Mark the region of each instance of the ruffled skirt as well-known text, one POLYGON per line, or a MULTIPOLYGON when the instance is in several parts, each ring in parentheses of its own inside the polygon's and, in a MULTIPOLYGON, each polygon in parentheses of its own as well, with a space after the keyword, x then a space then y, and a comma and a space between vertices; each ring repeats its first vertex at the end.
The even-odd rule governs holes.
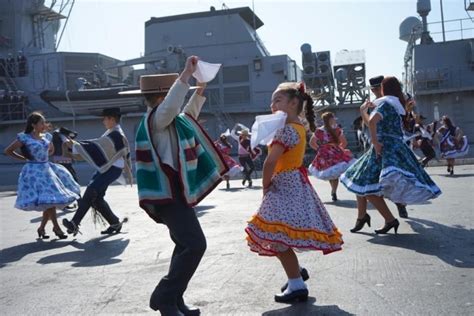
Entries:
POLYGON ((344 149, 336 145, 332 144, 325 144, 320 147, 317 154, 312 162, 308 168, 310 174, 321 180, 329 180, 338 179, 340 175, 346 171, 356 160, 352 158, 352 154, 350 150, 344 149))
POLYGON ((343 243, 341 234, 335 226, 323 204, 314 190, 304 170, 300 169, 277 174, 273 177, 271 190, 264 197, 262 203, 256 214, 250 219, 246 228, 247 239, 250 250, 262 255, 274 256, 291 248, 297 251, 320 250, 325 254, 340 250, 343 243))
POLYGON ((447 145, 444 150, 445 151, 441 151, 441 158, 448 159, 454 159, 463 157, 467 155, 469 151, 469 147, 468 140, 466 136, 463 136, 461 140, 461 144, 458 145, 460 146, 455 146, 451 139, 446 139, 447 145))
POLYGON ((229 171, 224 175, 231 177, 233 177, 239 175, 242 171, 243 169, 238 162, 233 159, 228 155, 226 154, 222 154, 224 158, 226 164, 229 168, 229 171))
POLYGON ((360 196, 371 195, 383 196, 396 203, 409 204, 422 204, 441 195, 441 190, 432 180, 419 163, 411 150, 400 140, 390 138, 383 141, 383 151, 381 157, 377 157, 373 146, 350 167, 345 173, 341 175, 340 179, 344 186, 350 191, 360 196))
POLYGON ((15 207, 19 209, 28 211, 30 210, 43 211, 49 208, 63 208, 80 198, 80 187, 66 168, 61 165, 48 162, 44 163, 35 163, 29 162, 23 167, 19 177, 17 196, 15 207))

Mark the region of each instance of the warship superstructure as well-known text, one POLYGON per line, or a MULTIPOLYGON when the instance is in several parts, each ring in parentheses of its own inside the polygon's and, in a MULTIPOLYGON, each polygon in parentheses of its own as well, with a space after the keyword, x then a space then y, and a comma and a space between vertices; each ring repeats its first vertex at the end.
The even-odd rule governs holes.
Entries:
MULTIPOLYGON (((364 50, 344 50, 332 53, 327 50, 313 52, 310 42, 301 46, 302 69, 289 55, 271 55, 256 32, 264 23, 249 7, 216 9, 212 7, 207 11, 152 18, 145 22, 145 51, 143 56, 129 60, 121 60, 98 53, 60 52, 57 49, 75 1, 14 0, 0 0, 0 149, 4 148, 24 126, 26 115, 33 110, 41 110, 53 124, 76 130, 83 139, 96 137, 102 133, 104 127, 96 115, 105 107, 120 106, 123 112, 122 125, 129 139, 133 139, 139 121, 146 109, 141 98, 119 96, 118 91, 136 88, 139 76, 143 74, 180 72, 187 57, 194 54, 209 62, 221 63, 222 67, 214 80, 209 83, 206 92, 207 100, 199 117, 208 133, 214 138, 238 122, 250 127, 256 115, 268 113, 272 92, 280 82, 304 80, 315 99, 317 111, 330 110, 336 112, 340 123, 345 128, 351 148, 356 149, 355 133, 350 133, 360 105, 367 98, 364 50), (134 70, 133 66, 144 64, 144 69, 134 70)), ((415 16, 401 30, 401 39, 407 41, 405 88, 415 95, 419 111, 430 119, 436 119, 439 113, 451 115, 470 138, 474 139, 474 124, 470 107, 474 100, 473 51, 473 38, 464 38, 440 42, 423 40, 429 37, 427 18, 426 1, 417 1, 423 23, 415 16)), ((2 155, 0 161, 2 167, 19 169, 21 165, 2 155)))

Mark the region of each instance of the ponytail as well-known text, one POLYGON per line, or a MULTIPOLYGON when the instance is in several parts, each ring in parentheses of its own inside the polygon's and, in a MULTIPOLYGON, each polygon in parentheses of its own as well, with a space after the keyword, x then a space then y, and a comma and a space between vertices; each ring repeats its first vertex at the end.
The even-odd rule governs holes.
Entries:
POLYGON ((309 94, 305 93, 304 95, 305 99, 304 101, 305 105, 304 108, 305 112, 305 116, 310 128, 311 132, 315 132, 316 128, 315 120, 314 105, 312 97, 309 94))

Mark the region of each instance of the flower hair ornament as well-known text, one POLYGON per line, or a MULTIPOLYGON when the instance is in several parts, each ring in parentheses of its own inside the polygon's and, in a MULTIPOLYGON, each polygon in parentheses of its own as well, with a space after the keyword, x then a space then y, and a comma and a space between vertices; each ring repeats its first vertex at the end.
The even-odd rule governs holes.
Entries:
POLYGON ((296 89, 297 90, 296 93, 297 96, 302 96, 306 91, 306 87, 304 81, 301 81, 296 89))

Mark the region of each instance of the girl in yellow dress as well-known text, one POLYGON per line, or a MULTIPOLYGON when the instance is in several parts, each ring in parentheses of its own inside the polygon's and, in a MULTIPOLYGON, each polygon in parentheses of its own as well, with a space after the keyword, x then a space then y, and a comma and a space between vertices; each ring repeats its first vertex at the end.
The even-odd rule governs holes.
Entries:
POLYGON ((264 163, 263 170, 263 198, 262 203, 256 214, 250 220, 246 229, 248 244, 251 250, 265 256, 275 256, 280 260, 288 278, 288 283, 282 287, 282 293, 275 295, 275 301, 282 302, 305 301, 308 296, 308 290, 304 281, 309 278, 307 271, 300 268, 295 251, 320 250, 325 254, 340 250, 343 243, 341 236, 308 179, 307 171, 303 164, 303 159, 306 148, 306 131, 299 118, 300 113, 305 109, 305 115, 311 130, 315 130, 312 98, 306 93, 303 83, 281 83, 272 95, 271 109, 273 113, 279 110, 287 113, 286 125, 278 130, 272 142, 269 146, 269 153, 264 163))

